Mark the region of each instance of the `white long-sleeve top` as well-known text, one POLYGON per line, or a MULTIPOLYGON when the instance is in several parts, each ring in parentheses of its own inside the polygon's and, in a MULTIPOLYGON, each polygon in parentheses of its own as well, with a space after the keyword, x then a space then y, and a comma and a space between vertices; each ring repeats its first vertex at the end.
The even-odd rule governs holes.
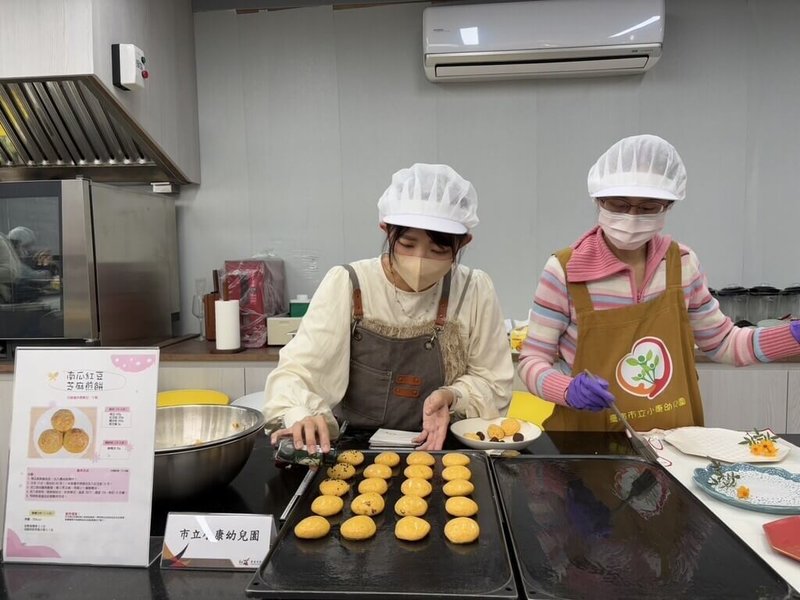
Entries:
MULTIPOLYGON (((279 363, 266 381, 264 414, 268 420, 282 418, 286 428, 308 416, 324 415, 333 434, 339 430, 331 410, 343 399, 348 384, 352 317, 352 287, 347 270, 338 265, 328 272, 315 293, 295 337, 281 349, 279 363)), ((458 317, 463 344, 467 352, 467 371, 449 386, 455 390, 457 399, 451 410, 457 418, 477 417, 492 418, 505 413, 511 396, 513 368, 500 305, 491 280, 485 272, 475 269, 472 274, 458 317)), ((403 327, 434 320, 442 282, 423 292, 405 292, 396 288, 386 277, 379 257, 352 263, 360 284, 365 319, 403 327)), ((469 268, 459 265, 453 271, 448 308, 448 321, 455 312, 467 279, 469 268)))

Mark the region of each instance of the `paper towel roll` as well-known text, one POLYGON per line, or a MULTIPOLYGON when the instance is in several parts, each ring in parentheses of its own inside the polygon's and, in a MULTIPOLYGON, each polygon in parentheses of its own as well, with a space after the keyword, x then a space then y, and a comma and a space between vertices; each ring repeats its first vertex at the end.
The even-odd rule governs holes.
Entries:
POLYGON ((216 335, 216 350, 234 350, 240 348, 240 309, 239 300, 216 300, 215 305, 216 335))

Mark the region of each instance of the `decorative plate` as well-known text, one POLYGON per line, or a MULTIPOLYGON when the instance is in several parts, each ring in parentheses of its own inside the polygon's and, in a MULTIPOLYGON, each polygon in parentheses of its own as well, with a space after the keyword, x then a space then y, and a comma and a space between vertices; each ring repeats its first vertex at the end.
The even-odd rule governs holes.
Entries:
POLYGON ((792 516, 769 522, 763 524, 763 528, 772 547, 777 551, 796 560, 800 561, 800 516, 792 516))
POLYGON ((744 463, 777 462, 786 457, 790 451, 791 445, 780 439, 775 437, 769 429, 765 429, 760 432, 773 438, 778 453, 774 456, 761 456, 753 454, 748 444, 742 444, 748 434, 752 437, 753 433, 719 428, 711 428, 691 426, 668 430, 663 439, 683 453, 731 463, 744 463))
POLYGON ((493 419, 471 418, 454 422, 450 428, 452 432, 461 443, 471 448, 486 450, 496 449, 505 450, 520 450, 524 448, 541 435, 541 429, 533 423, 520 419, 515 419, 521 425, 518 433, 522 435, 522 440, 514 441, 512 436, 505 436, 500 441, 494 442, 489 441, 488 434, 489 425, 499 426, 506 419, 502 417, 493 419), (471 439, 466 434, 484 434, 485 440, 471 439))
POLYGON ((724 502, 738 507, 761 512, 779 514, 800 514, 800 474, 794 473, 775 467, 762 467, 746 464, 721 465, 713 462, 706 467, 695 469, 693 479, 696 484, 708 494, 724 502))

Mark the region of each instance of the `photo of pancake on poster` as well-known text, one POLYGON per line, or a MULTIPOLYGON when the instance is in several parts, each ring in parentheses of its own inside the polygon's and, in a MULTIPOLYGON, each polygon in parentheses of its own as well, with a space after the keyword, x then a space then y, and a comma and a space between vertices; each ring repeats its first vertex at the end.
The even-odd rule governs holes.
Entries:
POLYGON ((96 429, 96 409, 92 407, 36 407, 31 409, 31 429, 29 440, 28 457, 33 458, 79 458, 90 457, 94 450, 94 433, 96 429))

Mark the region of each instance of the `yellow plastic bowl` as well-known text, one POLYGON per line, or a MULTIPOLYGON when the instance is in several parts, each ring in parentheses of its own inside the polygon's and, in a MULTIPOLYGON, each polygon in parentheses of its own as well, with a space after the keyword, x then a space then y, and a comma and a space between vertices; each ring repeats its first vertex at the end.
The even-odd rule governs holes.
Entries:
POLYGON ((190 389, 184 390, 172 390, 159 392, 157 398, 157 406, 162 407, 201 404, 226 405, 230 403, 229 397, 225 394, 221 392, 213 390, 190 389))

